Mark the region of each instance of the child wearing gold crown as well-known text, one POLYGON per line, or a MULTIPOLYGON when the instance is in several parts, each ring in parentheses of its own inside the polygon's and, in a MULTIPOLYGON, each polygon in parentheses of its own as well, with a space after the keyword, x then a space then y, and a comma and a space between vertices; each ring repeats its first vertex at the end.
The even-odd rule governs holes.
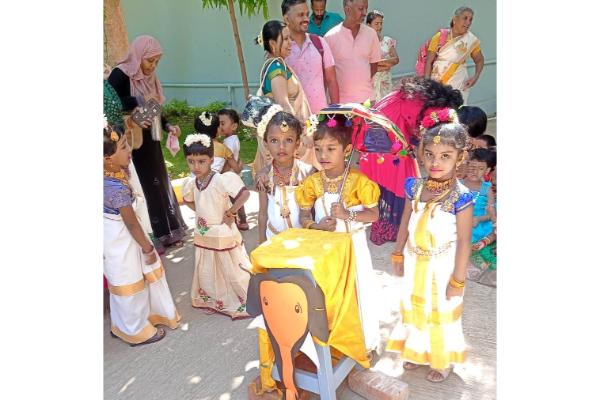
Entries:
POLYGON ((170 294, 161 260, 141 225, 135 210, 137 198, 129 183, 129 175, 127 169, 131 159, 131 150, 122 131, 106 125, 103 132, 104 174, 104 273, 108 282, 110 297, 111 334, 134 346, 152 343, 161 340, 166 334, 163 328, 155 325, 164 325, 172 329, 177 328, 180 318, 170 294))
POLYGON ((195 265, 191 291, 192 307, 207 309, 210 314, 217 312, 235 319, 248 317, 246 310, 247 289, 250 277, 249 272, 250 262, 242 241, 242 237, 235 223, 237 212, 249 198, 250 194, 239 176, 233 172, 218 173, 211 169, 215 148, 213 139, 205 134, 195 133, 187 136, 183 148, 188 166, 195 177, 188 180, 182 189, 184 202, 196 213, 196 224, 194 232, 195 258, 195 265))
POLYGON ((388 351, 401 353, 404 360, 404 369, 411 370, 427 364, 431 368, 425 379, 434 382, 445 381, 455 364, 464 362, 466 354, 461 320, 466 270, 471 250, 471 235, 473 216, 473 194, 457 180, 456 171, 466 156, 467 132, 464 126, 459 123, 455 111, 450 109, 440 109, 430 113, 423 118, 421 126, 423 134, 418 153, 423 162, 427 178, 408 178, 405 183, 406 201, 403 213, 396 246, 391 258, 395 273, 403 277, 400 311, 402 319, 393 331, 387 346, 388 351))

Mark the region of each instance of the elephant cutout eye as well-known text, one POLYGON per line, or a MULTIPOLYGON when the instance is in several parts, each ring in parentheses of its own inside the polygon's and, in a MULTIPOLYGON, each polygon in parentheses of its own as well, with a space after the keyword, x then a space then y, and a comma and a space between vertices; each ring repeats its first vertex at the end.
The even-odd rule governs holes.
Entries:
POLYGON ((302 313, 302 308, 298 302, 295 307, 295 312, 299 314, 302 313))
POLYGON ((265 306, 268 306, 268 301, 266 297, 263 297, 263 302, 265 306))

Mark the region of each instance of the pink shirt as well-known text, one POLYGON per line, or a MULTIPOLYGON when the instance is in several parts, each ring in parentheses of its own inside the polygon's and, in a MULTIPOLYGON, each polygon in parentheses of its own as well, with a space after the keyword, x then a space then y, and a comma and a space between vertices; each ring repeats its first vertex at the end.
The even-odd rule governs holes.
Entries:
MULTIPOLYGON (((319 52, 310 39, 309 34, 306 34, 304 42, 301 49, 296 42, 292 41, 291 53, 285 60, 297 76, 306 95, 312 113, 315 113, 328 105, 326 94, 326 88, 322 62, 319 52)), ((323 56, 325 69, 335 65, 334 59, 330 49, 326 41, 319 37, 321 41, 324 53, 323 56)))
POLYGON ((375 63, 381 59, 379 39, 375 30, 361 23, 356 39, 352 35, 351 30, 340 24, 330 30, 324 37, 329 45, 335 61, 336 74, 339 87, 340 103, 348 102, 361 103, 368 99, 374 98, 373 88, 371 77, 370 63, 375 63))

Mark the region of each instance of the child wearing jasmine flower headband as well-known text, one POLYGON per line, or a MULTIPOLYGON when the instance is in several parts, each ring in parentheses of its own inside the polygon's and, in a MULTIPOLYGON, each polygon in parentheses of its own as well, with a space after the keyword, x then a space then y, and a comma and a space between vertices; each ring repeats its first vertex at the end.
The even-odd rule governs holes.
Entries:
POLYGON ((466 270, 471 250, 471 233, 473 221, 473 194, 457 178, 457 169, 465 159, 468 139, 466 127, 459 123, 455 110, 444 108, 428 113, 422 120, 421 126, 423 134, 418 153, 423 162, 427 178, 408 178, 405 183, 406 200, 395 249, 391 257, 394 270, 399 276, 404 276, 400 310, 402 319, 392 332, 386 350, 401 353, 404 360, 403 369, 411 370, 427 364, 431 368, 425 378, 432 382, 442 382, 447 378, 455 364, 464 362, 466 354, 461 319, 466 270))
POLYGON ((252 97, 248 102, 244 111, 244 124, 257 129, 257 136, 269 153, 271 161, 260 170, 257 175, 257 189, 259 193, 258 235, 260 244, 275 235, 289 228, 300 228, 299 209, 294 196, 297 185, 313 172, 313 167, 297 159, 294 155, 300 144, 303 127, 299 120, 291 114, 282 110, 282 107, 265 98, 252 97))
POLYGON ((205 111, 199 114, 194 120, 194 126, 197 133, 206 134, 214 141, 214 150, 213 163, 211 167, 214 171, 221 173, 222 172, 233 171, 239 174, 241 171, 241 164, 234 159, 233 154, 226 146, 213 139, 216 139, 220 123, 218 115, 214 113, 205 111))
POLYGON ((242 241, 242 237, 234 221, 238 211, 248 199, 250 195, 240 177, 234 172, 218 173, 211 169, 214 156, 216 142, 207 135, 195 133, 187 136, 183 148, 188 166, 195 177, 188 180, 182 189, 184 202, 197 213, 194 233, 195 257, 195 265, 191 291, 192 306, 205 309, 211 314, 217 312, 235 319, 248 317, 246 310, 247 289, 250 276, 248 272, 251 265, 242 241))

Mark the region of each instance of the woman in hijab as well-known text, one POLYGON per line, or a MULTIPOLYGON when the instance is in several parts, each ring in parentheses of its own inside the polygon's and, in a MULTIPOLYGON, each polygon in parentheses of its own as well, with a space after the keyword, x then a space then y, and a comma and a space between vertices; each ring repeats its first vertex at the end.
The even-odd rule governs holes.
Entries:
MULTIPOLYGON (((167 173, 160 140, 154 140, 151 132, 152 124, 144 121, 140 126, 142 130, 142 144, 138 149, 133 142, 132 158, 147 202, 150 219, 157 249, 160 253, 164 251, 163 246, 179 245, 185 234, 187 227, 183 219, 172 187, 167 173)), ((138 37, 133 41, 125 58, 111 71, 108 81, 117 93, 121 100, 124 112, 131 112, 137 107, 143 106, 148 100, 153 99, 162 105, 165 100, 160 82, 155 72, 163 52, 159 42, 151 36, 145 35, 138 37)), ((169 124, 165 117, 161 116, 161 126, 154 129, 162 129, 179 138, 180 132, 179 126, 169 124)), ((133 141, 139 143, 139 138, 133 141)))

